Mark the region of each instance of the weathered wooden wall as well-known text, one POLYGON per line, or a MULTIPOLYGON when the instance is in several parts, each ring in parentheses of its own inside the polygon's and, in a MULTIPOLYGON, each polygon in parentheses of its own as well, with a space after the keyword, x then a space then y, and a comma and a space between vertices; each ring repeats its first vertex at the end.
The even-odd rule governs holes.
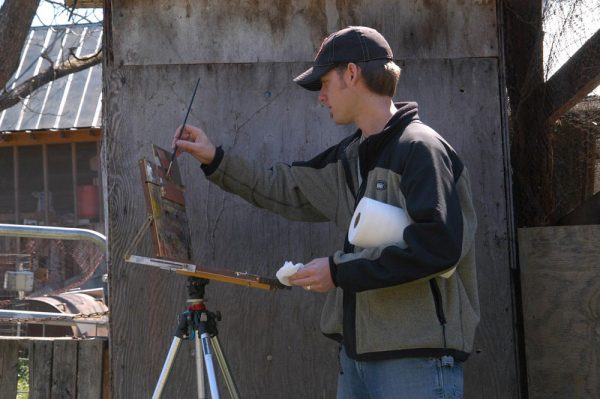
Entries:
MULTIPOLYGON (((471 171, 474 196, 479 215, 478 257, 482 320, 477 336, 476 350, 467 364, 466 389, 468 398, 506 398, 518 396, 509 275, 509 236, 505 187, 504 140, 499 83, 495 1, 485 0, 466 2, 457 0, 400 2, 283 0, 278 2, 230 1, 189 2, 180 0, 146 2, 131 0, 112 3, 112 43, 114 61, 106 66, 105 161, 108 194, 111 300, 112 393, 114 398, 150 397, 172 337, 178 313, 185 307, 185 278, 122 262, 126 247, 144 221, 145 207, 137 167, 138 159, 151 156, 151 143, 169 147, 174 128, 181 122, 197 77, 202 82, 188 123, 202 125, 215 142, 243 148, 249 157, 266 163, 307 159, 351 132, 351 127, 334 127, 315 95, 292 84, 292 77, 307 68, 325 34, 350 24, 370 25, 380 30, 389 40, 403 69, 398 98, 419 101, 422 119, 435 128, 454 145, 471 171)), ((318 323, 323 296, 297 290, 269 293, 211 282, 207 289, 208 306, 224 312, 219 335, 243 397, 334 398, 337 369, 337 347, 319 334, 318 323)), ((196 261, 272 276, 284 260, 303 261, 330 254, 342 244, 343 234, 332 226, 291 222, 257 209, 207 183, 197 163, 185 156, 180 162, 186 189, 196 261)), ((191 345, 183 347, 167 387, 166 397, 190 397, 195 389, 191 345)), ((137 248, 136 254, 149 253, 149 239, 137 248)))
POLYGON ((600 225, 562 226, 519 229, 519 254, 523 293, 523 311, 529 395, 529 399, 554 398, 600 398, 600 375, 598 366, 600 362, 600 264, 600 225))
POLYGON ((16 337, 1 337, 0 343, 0 399, 12 399, 17 397, 17 386, 19 357, 25 357, 29 372, 28 386, 29 388, 28 397, 32 399, 63 398, 68 399, 105 399, 109 398, 108 371, 108 343, 106 339, 91 339, 77 340, 69 338, 38 338, 16 337))

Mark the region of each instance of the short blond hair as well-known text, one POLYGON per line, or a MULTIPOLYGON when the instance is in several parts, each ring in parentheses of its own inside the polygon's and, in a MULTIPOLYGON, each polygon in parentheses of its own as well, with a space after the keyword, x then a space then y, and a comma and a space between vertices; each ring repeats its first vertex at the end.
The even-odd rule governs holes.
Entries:
MULTIPOLYGON (((396 89, 401 73, 401 69, 393 60, 372 60, 374 61, 360 62, 355 63, 360 69, 366 85, 371 91, 377 94, 385 96, 394 97, 396 89)), ((339 74, 346 70, 348 63, 344 63, 337 66, 336 68, 339 74)))

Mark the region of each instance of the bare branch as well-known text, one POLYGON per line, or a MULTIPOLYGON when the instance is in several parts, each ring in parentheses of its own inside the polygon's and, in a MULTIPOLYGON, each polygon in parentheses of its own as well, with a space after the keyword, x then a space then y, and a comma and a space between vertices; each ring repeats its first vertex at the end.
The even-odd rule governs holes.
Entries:
POLYGON ((2 62, 0 62, 0 87, 4 87, 19 65, 21 51, 26 40, 33 19, 39 4, 39 0, 6 0, 0 9, 0 48, 6 57, 2 56, 2 62))
POLYGON ((101 62, 103 55, 102 50, 97 53, 77 59, 70 58, 59 65, 55 67, 50 67, 37 75, 27 80, 20 84, 12 90, 5 92, 0 95, 0 111, 11 107, 19 102, 23 98, 25 98, 37 89, 50 82, 65 76, 91 67, 101 62))
POLYGON ((100 49, 97 53, 93 54, 87 56, 79 57, 75 54, 75 48, 70 48, 69 51, 70 55, 75 59, 79 61, 85 62, 92 58, 96 57, 98 54, 102 52, 102 49, 100 49))
POLYGON ((43 51, 42 52, 40 55, 41 58, 45 60, 51 65, 55 64, 54 63, 54 61, 49 57, 48 52, 47 50, 43 51))

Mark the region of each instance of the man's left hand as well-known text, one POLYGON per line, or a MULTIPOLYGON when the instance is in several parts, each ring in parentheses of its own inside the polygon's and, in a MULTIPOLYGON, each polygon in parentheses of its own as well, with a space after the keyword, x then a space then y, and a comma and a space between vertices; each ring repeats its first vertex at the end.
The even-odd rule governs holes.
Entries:
POLYGON ((335 287, 335 286, 332 280, 329 265, 329 258, 326 257, 322 258, 318 258, 313 260, 307 264, 295 274, 289 277, 289 280, 292 285, 300 286, 309 291, 314 291, 323 293, 328 291, 335 287))

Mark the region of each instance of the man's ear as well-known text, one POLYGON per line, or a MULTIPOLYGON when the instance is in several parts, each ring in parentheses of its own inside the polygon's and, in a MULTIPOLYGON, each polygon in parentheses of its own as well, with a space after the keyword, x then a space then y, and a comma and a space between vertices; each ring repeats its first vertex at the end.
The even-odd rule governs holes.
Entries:
POLYGON ((360 72, 360 68, 354 63, 348 63, 347 67, 346 74, 348 78, 348 83, 352 84, 356 82, 359 76, 360 72))

